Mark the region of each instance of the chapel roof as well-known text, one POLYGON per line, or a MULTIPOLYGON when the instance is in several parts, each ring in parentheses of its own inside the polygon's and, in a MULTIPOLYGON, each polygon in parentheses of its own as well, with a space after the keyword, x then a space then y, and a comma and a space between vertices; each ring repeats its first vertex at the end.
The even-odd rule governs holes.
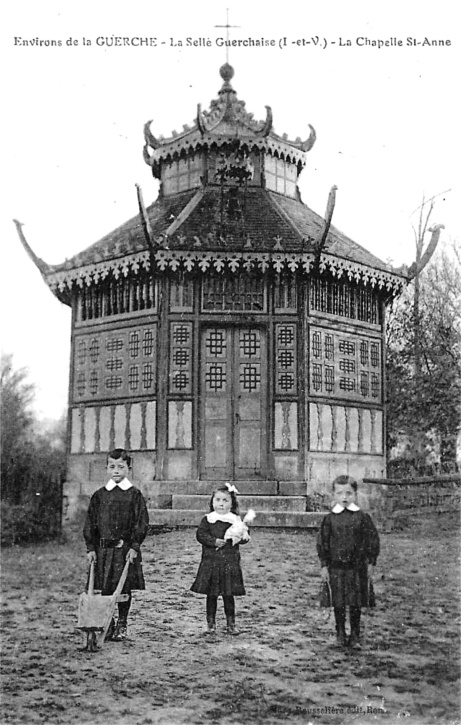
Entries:
MULTIPOLYGON (((68 291, 74 285, 90 285, 112 274, 115 278, 144 269, 160 272, 167 270, 205 271, 209 269, 236 272, 240 270, 265 272, 269 269, 309 272, 314 265, 320 272, 329 271, 337 277, 345 275, 357 282, 399 291, 404 282, 404 276, 360 246, 331 224, 332 205, 325 220, 302 202, 297 187, 293 185, 293 197, 268 189, 262 175, 259 184, 234 179, 231 183, 219 183, 206 177, 194 180, 193 187, 177 193, 163 193, 145 210, 140 199, 140 213, 73 257, 53 266, 34 259, 50 288, 64 301, 68 302, 68 291)), ((272 110, 267 105, 265 121, 255 121, 232 87, 233 68, 226 63, 219 71, 224 84, 207 112, 198 107, 195 124, 167 138, 152 136, 150 121, 144 128, 144 159, 156 177, 161 178, 162 165, 190 150, 206 155, 208 147, 220 148, 228 160, 232 159, 235 147, 251 149, 257 148, 297 166, 298 173, 305 164, 307 155, 317 136, 312 126, 307 141, 279 136, 272 129, 272 110)))
POLYGON ((219 69, 223 84, 216 99, 212 100, 209 109, 204 112, 198 104, 196 117, 192 125, 184 125, 181 132, 174 131, 170 137, 154 136, 151 130, 152 121, 148 121, 144 127, 145 146, 143 150, 145 162, 152 168, 153 175, 159 179, 161 161, 169 160, 183 153, 213 146, 218 148, 232 140, 252 148, 256 147, 271 152, 304 166, 306 162, 306 155, 315 143, 317 133, 309 123, 310 135, 304 142, 299 137, 294 140, 289 140, 286 134, 279 136, 273 131, 273 115, 270 106, 266 106, 266 118, 262 121, 256 121, 251 113, 247 111, 245 102, 238 99, 237 94, 230 82, 234 75, 234 68, 226 63, 219 69))
MULTIPOLYGON (((137 270, 141 265, 149 269, 153 261, 160 271, 167 269, 203 270, 213 266, 219 271, 228 266, 233 272, 240 268, 266 269, 272 266, 279 272, 284 268, 294 271, 298 268, 308 271, 314 260, 316 247, 325 223, 322 218, 299 200, 290 199, 280 194, 259 188, 247 188, 244 213, 237 208, 234 213, 221 213, 221 193, 219 187, 212 186, 204 189, 186 191, 173 196, 159 198, 146 209, 153 245, 150 249, 145 233, 141 214, 137 215, 80 253, 60 264, 48 268, 47 280, 50 286, 62 289, 82 280, 88 284, 109 274, 127 274, 130 269, 137 270)), ((393 269, 331 225, 321 256, 326 267, 336 274, 346 273, 351 277, 393 287, 402 279, 393 269)))

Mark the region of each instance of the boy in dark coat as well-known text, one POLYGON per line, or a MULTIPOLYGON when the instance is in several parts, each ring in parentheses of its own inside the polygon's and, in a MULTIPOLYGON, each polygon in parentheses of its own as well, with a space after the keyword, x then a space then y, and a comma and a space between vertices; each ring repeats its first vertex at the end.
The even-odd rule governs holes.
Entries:
POLYGON ((322 568, 321 576, 323 581, 329 583, 336 624, 337 640, 340 645, 347 645, 355 648, 359 648, 361 607, 375 606, 371 583, 374 569, 380 548, 379 537, 370 515, 360 510, 356 502, 357 482, 351 477, 344 475, 336 478, 333 483, 334 504, 331 513, 327 514, 322 522, 317 541, 317 549, 322 568), (345 629, 346 607, 349 607, 351 634, 347 641, 345 629))
POLYGON ((131 602, 131 590, 145 588, 140 547, 147 533, 148 527, 148 513, 143 495, 127 478, 131 465, 131 458, 124 449, 115 449, 108 454, 107 463, 108 483, 94 493, 90 501, 83 532, 89 563, 95 562, 95 589, 100 589, 103 595, 109 595, 114 593, 127 560, 130 565, 123 592, 129 595, 129 600, 118 604, 118 623, 113 620, 105 638, 120 641, 127 637, 127 620, 131 602))

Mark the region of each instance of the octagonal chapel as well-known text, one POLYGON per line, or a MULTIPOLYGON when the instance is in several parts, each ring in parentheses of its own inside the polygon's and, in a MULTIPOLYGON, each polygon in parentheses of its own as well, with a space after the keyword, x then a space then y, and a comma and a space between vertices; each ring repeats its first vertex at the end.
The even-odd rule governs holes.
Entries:
POLYGON ((128 448, 134 455, 133 477, 148 499, 157 522, 190 523, 200 514, 215 481, 234 481, 249 503, 267 511, 266 523, 300 523, 338 475, 346 472, 358 478, 385 474, 384 311, 386 301, 401 289, 405 278, 331 225, 335 188, 331 192, 324 220, 301 201, 297 183, 317 135, 311 126, 308 140, 291 140, 274 132, 271 108, 262 122, 255 121, 230 84, 235 71, 226 63, 220 70, 223 86, 207 112, 198 107, 195 123, 168 138, 154 136, 149 122, 144 126, 144 160, 160 183, 158 199, 146 209, 139 189, 139 214, 63 264, 50 267, 36 258, 46 282, 59 299, 72 307, 72 346, 70 374, 67 502, 73 512, 103 482, 106 453, 114 447, 128 448))

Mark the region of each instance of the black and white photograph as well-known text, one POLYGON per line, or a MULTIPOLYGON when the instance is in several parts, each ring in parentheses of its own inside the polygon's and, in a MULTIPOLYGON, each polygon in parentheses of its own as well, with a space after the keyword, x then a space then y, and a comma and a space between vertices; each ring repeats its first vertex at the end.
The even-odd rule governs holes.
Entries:
POLYGON ((0 41, 3 85, 1 351, 1 721, 7 725, 451 725, 460 724, 461 261, 459 103, 460 29, 454 2, 367 3, 363 0, 253 4, 237 0, 112 3, 107 0, 18 0, 4 5, 0 41))

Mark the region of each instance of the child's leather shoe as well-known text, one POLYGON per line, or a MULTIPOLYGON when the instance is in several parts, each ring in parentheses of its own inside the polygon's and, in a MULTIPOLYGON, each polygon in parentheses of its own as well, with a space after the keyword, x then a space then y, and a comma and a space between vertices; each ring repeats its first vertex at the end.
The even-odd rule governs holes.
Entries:
POLYGON ((362 648, 359 637, 358 633, 352 632, 349 638, 348 644, 350 648, 358 650, 362 648))
POLYGON ((236 629, 235 624, 235 618, 233 617, 227 617, 227 626, 226 633, 229 635, 233 636, 237 636, 241 633, 236 629))
POLYGON ((207 618, 207 627, 206 636, 213 637, 216 635, 216 625, 215 618, 214 616, 210 616, 208 617, 207 618))
POLYGON ((113 633, 112 640, 115 641, 122 641, 126 639, 127 637, 127 624, 123 622, 122 623, 118 622, 115 628, 114 635, 113 633))

